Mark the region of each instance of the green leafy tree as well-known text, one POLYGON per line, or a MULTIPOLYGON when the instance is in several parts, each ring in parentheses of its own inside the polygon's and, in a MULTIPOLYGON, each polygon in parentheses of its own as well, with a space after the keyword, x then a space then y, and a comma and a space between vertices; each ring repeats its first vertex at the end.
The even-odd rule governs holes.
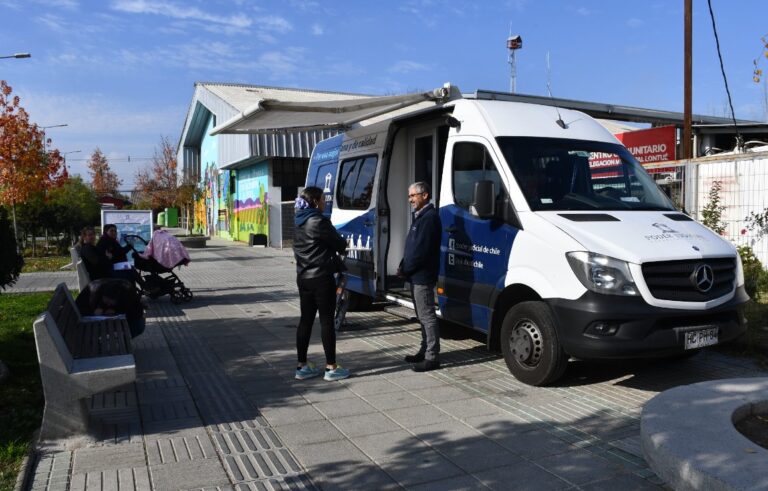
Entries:
POLYGON ((709 200, 702 210, 701 214, 702 218, 701 222, 719 235, 724 235, 726 228, 726 223, 722 220, 722 215, 726 207, 722 204, 722 200, 720 195, 722 188, 722 181, 714 181, 708 195, 709 200))
POLYGON ((86 225, 94 225, 99 221, 100 213, 100 205, 97 200, 95 191, 83 181, 81 177, 76 176, 67 179, 61 186, 47 191, 42 191, 30 196, 24 204, 19 207, 18 214, 19 224, 25 234, 33 237, 41 235, 41 231, 47 231, 57 237, 62 237, 58 244, 58 252, 64 254, 71 245, 79 236, 79 230, 86 225))
POLYGON ((23 258, 18 252, 12 225, 4 208, 0 208, 0 289, 4 289, 9 286, 13 285, 18 278, 24 263, 23 258))
POLYGON ((60 242, 60 248, 65 251, 79 236, 79 232, 84 226, 97 224, 100 219, 100 212, 101 208, 95 193, 80 177, 76 176, 67 180, 64 185, 50 191, 48 201, 49 215, 44 218, 50 226, 58 225, 57 232, 64 235, 64 239, 60 242))

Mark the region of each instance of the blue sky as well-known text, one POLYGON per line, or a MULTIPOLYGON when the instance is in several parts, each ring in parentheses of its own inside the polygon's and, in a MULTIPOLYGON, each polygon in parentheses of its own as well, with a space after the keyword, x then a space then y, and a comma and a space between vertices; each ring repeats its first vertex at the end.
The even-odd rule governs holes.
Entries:
MULTIPOLYGON (((54 146, 65 152, 82 150, 67 157, 74 172, 84 172, 83 160, 98 146, 112 161, 112 166, 130 189, 135 170, 151 156, 162 134, 177 142, 196 81, 215 81, 380 94, 389 94, 435 87, 449 81, 468 93, 478 89, 509 90, 509 68, 505 43, 510 30, 523 37, 524 47, 518 53, 517 92, 546 95, 547 56, 549 52, 553 96, 676 111, 682 110, 683 72, 683 0, 618 1, 514 0, 501 1, 433 0, 373 1, 251 0, 0 0, 3 28, 0 32, 0 55, 29 51, 33 58, 0 60, 0 78, 7 80, 35 121, 42 126, 68 123, 67 127, 47 130, 54 146)), ((764 86, 752 83, 753 60, 761 55, 761 37, 768 34, 768 0, 712 0, 720 41, 737 118, 765 120, 764 86)), ((694 0, 694 112, 725 116, 727 105, 706 0, 694 0)), ((768 58, 760 63, 768 73, 768 58)))

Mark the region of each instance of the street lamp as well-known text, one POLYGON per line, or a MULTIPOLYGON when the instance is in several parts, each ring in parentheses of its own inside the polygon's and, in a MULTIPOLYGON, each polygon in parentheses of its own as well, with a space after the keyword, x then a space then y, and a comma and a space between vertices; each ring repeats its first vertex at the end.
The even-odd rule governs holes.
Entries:
POLYGON ((70 151, 62 153, 60 153, 63 159, 64 170, 66 171, 67 170, 66 163, 66 155, 70 154, 79 153, 82 151, 80 150, 76 150, 74 151, 70 151))
POLYGON ((0 59, 15 58, 30 58, 32 54, 28 53, 17 53, 10 55, 6 55, 0 56, 0 59))
POLYGON ((64 127, 68 126, 68 124, 64 123, 66 124, 61 124, 45 126, 39 126, 38 128, 43 131, 44 141, 44 146, 47 153, 47 144, 46 129, 64 127))

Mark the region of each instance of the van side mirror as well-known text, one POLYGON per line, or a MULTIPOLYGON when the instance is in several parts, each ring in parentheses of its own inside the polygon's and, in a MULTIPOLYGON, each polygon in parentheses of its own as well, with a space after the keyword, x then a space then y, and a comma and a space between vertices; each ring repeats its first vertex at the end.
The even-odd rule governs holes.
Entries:
POLYGON ((474 186, 473 203, 471 207, 471 214, 480 218, 491 218, 495 215, 496 209, 496 192, 494 182, 489 180, 483 180, 475 182, 474 186))

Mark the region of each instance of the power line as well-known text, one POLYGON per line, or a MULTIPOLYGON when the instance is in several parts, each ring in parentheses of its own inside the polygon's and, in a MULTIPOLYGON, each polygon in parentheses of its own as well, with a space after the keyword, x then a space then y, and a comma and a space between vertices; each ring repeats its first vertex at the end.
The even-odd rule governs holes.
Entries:
MULTIPOLYGON (((149 161, 154 160, 154 157, 130 157, 125 158, 108 158, 107 161, 111 163, 112 162, 126 162, 128 163, 136 161, 149 161)), ((68 159, 68 161, 87 162, 91 160, 90 158, 82 158, 78 159, 68 159)))
POLYGON ((739 149, 743 149, 743 139, 739 132, 735 116, 735 112, 733 107, 731 95, 728 84, 720 48, 719 38, 717 33, 714 15, 711 3, 711 0, 708 0, 708 4, 716 45, 721 71, 724 82, 735 130, 737 142, 737 146, 739 149))

